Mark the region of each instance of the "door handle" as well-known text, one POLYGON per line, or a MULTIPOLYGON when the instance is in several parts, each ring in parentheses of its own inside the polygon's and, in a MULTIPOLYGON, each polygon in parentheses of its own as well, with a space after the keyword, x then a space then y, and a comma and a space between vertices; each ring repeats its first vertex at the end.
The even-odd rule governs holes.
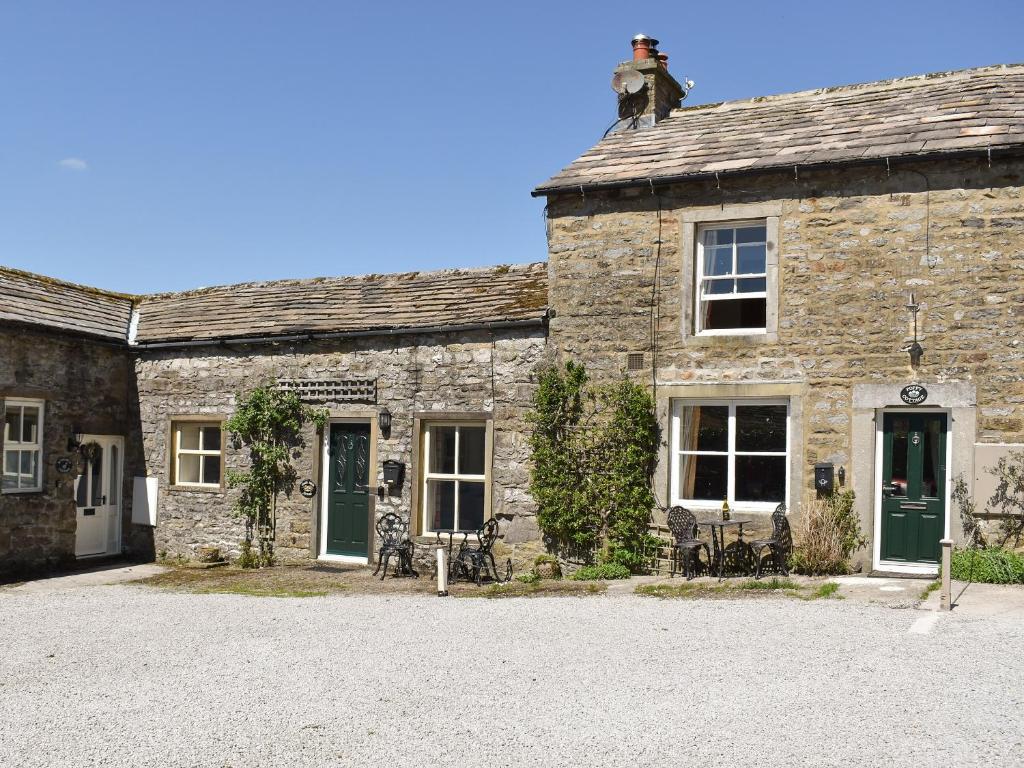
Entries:
POLYGON ((899 485, 895 483, 891 483, 889 484, 883 484, 882 490, 885 495, 892 495, 897 493, 900 489, 899 485))
POLYGON ((358 484, 354 484, 354 490, 359 491, 365 492, 369 492, 370 486, 366 485, 358 484))

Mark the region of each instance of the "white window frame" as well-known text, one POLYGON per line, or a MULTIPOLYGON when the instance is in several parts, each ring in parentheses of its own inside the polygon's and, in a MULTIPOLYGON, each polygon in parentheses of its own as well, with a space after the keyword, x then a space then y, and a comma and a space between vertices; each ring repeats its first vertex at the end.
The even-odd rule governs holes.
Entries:
POLYGON ((224 426, 222 421, 213 420, 205 421, 183 419, 179 420, 172 419, 173 453, 171 464, 173 475, 171 483, 173 487, 215 488, 223 488, 225 470, 224 463, 224 426), (196 427, 200 429, 200 445, 202 445, 202 429, 210 427, 217 427, 221 434, 221 442, 216 450, 200 448, 196 449, 181 448, 181 432, 183 427, 196 427), (196 455, 200 456, 199 465, 200 482, 185 482, 180 479, 180 459, 181 455, 196 455), (215 483, 201 482, 205 471, 203 457, 216 456, 220 458, 220 479, 215 483))
POLYGON ((487 446, 488 433, 486 420, 472 421, 437 420, 424 422, 422 426, 423 442, 422 463, 421 510, 422 530, 425 535, 435 533, 429 514, 429 480, 455 481, 453 527, 459 529, 459 482, 466 481, 483 484, 484 494, 484 522, 492 516, 488 507, 490 481, 487 460, 488 453, 487 446), (458 473, 461 429, 465 427, 469 427, 483 429, 485 442, 484 473, 479 475, 458 473), (456 427, 455 448, 456 474, 434 472, 430 471, 431 463, 432 439, 436 428, 456 427))
POLYGON ((9 494, 42 492, 44 484, 44 468, 45 400, 39 399, 11 398, 3 400, 5 418, 8 410, 12 408, 21 408, 19 434, 23 436, 24 416, 24 408, 36 408, 38 412, 37 441, 31 443, 10 441, 4 441, 0 469, 1 475, 6 466, 6 456, 9 451, 19 453, 19 485, 21 481, 20 468, 20 453, 26 451, 33 451, 37 452, 38 482, 35 486, 2 489, 2 493, 9 494))
POLYGON ((769 268, 769 251, 770 235, 766 218, 745 220, 713 222, 698 225, 696 235, 696 272, 694 318, 695 334, 699 336, 744 335, 768 334, 769 268), (765 229, 765 272, 739 275, 737 271, 738 247, 734 236, 732 252, 732 272, 727 276, 704 276, 704 234, 710 231, 736 229, 762 225, 765 229), (759 298, 765 300, 765 325, 761 327, 717 329, 702 329, 703 302, 721 300, 736 300, 737 298, 752 299, 759 298), (765 291, 704 295, 704 284, 707 279, 736 280, 737 279, 765 279, 765 291))
POLYGON ((737 501, 735 497, 735 464, 737 455, 744 456, 751 455, 784 457, 786 476, 783 502, 789 507, 791 475, 792 435, 792 408, 790 398, 780 398, 690 399, 686 398, 674 398, 671 407, 670 484, 671 504, 702 510, 721 510, 722 500, 701 500, 680 498, 680 455, 702 455, 727 456, 727 500, 731 510, 754 512, 773 512, 779 502, 737 501), (786 452, 736 452, 736 407, 759 405, 784 405, 786 409, 786 452), (680 421, 682 408, 695 406, 719 406, 728 407, 728 439, 726 451, 711 451, 681 450, 680 445, 681 430, 680 421))

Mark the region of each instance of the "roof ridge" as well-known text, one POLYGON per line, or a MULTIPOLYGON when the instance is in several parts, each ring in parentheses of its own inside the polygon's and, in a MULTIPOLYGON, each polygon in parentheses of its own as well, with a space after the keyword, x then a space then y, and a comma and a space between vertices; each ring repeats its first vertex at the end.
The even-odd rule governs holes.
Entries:
POLYGON ((0 265, 0 276, 5 274, 37 281, 41 283, 75 289, 97 296, 128 301, 134 305, 141 297, 137 295, 108 290, 69 281, 25 270, 0 265))
POLYGON ((691 112, 722 107, 740 106, 758 103, 771 103, 777 101, 790 99, 874 88, 886 88, 903 86, 916 87, 938 79, 950 79, 965 78, 977 74, 1019 69, 1024 71, 1024 62, 1015 62, 928 73, 922 73, 891 78, 795 91, 761 95, 737 99, 678 107, 671 111, 670 116, 682 115, 691 112))

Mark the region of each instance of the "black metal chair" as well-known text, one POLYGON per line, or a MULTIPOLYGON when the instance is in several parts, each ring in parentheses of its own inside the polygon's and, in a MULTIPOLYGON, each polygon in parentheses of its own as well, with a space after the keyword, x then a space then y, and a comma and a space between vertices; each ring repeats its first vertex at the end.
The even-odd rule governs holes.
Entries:
POLYGON ((687 580, 692 579, 694 570, 692 560, 695 555, 698 567, 700 563, 699 553, 701 549, 705 550, 707 561, 707 567, 710 572, 711 558, 710 549, 707 543, 697 538, 697 524, 695 515, 689 510, 680 506, 674 506, 668 510, 667 523, 674 540, 672 547, 671 574, 673 578, 677 569, 677 561, 682 563, 687 580))
POLYGON ((483 576, 490 575, 496 583, 502 581, 498 574, 492 550, 498 536, 498 521, 492 518, 484 522, 476 533, 478 545, 473 545, 464 540, 460 547, 455 559, 455 575, 461 573, 465 579, 481 585, 483 576), (488 565, 490 570, 488 574, 488 565))
POLYGON ((755 539, 748 543, 755 560, 755 579, 759 579, 761 574, 761 568, 764 550, 768 548, 776 569, 784 576, 788 576, 788 569, 787 562, 792 550, 792 537, 784 503, 779 503, 772 515, 773 531, 770 538, 755 539))
POLYGON ((373 575, 378 574, 383 565, 382 582, 387 574, 388 563, 392 555, 398 555, 398 565, 392 576, 400 574, 418 577, 418 573, 413 566, 414 543, 408 538, 408 524, 396 514, 389 512, 378 519, 375 527, 380 545, 377 567, 373 575))

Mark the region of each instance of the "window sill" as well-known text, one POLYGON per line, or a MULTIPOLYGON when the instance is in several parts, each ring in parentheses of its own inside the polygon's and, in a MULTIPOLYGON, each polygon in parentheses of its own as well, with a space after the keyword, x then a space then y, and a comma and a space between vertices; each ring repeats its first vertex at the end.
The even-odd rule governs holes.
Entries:
POLYGON ((225 487, 221 485, 217 486, 191 485, 168 485, 167 491, 176 493, 191 492, 221 494, 225 493, 225 487))
POLYGON ((26 489, 3 489, 0 494, 5 495, 21 495, 42 494, 44 490, 41 486, 40 488, 26 489))
POLYGON ((709 346, 738 346, 747 347, 777 344, 779 339, 777 332, 749 332, 751 333, 705 334, 685 336, 683 340, 686 346, 700 347, 709 346))

